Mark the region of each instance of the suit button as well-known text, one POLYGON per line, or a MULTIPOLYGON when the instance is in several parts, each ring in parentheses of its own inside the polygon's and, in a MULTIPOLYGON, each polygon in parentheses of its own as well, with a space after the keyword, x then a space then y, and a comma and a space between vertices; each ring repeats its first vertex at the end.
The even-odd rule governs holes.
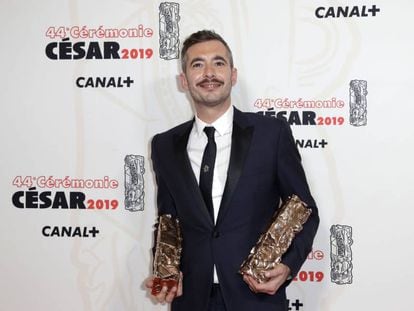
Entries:
POLYGON ((214 230, 212 235, 214 239, 215 238, 218 238, 220 235, 219 231, 214 230))

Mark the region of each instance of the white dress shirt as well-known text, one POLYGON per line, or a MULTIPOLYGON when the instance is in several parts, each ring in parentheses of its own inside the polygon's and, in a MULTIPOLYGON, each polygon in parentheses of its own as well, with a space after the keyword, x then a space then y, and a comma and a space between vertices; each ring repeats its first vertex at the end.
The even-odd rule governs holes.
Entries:
MULTIPOLYGON (((216 222, 223 193, 227 177, 227 173, 230 159, 231 145, 231 141, 233 126, 233 120, 234 110, 231 105, 228 110, 218 119, 211 124, 207 124, 195 116, 195 121, 188 140, 187 149, 188 154, 193 171, 198 183, 199 181, 201 164, 203 155, 208 139, 204 131, 204 127, 209 126, 213 126, 215 129, 215 139, 217 150, 214 170, 213 174, 212 195, 214 214, 214 221, 216 222)), ((214 268, 214 282, 218 284, 218 279, 215 267, 214 268)))

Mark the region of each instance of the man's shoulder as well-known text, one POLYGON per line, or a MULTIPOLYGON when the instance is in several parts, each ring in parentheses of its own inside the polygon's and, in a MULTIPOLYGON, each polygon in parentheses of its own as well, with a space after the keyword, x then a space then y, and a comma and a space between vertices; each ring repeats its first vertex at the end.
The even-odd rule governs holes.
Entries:
POLYGON ((187 121, 178 125, 163 132, 157 133, 154 137, 167 139, 177 135, 182 135, 189 131, 191 128, 194 121, 193 119, 188 121, 187 121))
POLYGON ((288 124, 286 120, 264 115, 256 112, 246 112, 238 110, 239 116, 247 121, 247 123, 252 125, 255 126, 274 127, 278 127, 279 128, 284 126, 288 126, 288 124))

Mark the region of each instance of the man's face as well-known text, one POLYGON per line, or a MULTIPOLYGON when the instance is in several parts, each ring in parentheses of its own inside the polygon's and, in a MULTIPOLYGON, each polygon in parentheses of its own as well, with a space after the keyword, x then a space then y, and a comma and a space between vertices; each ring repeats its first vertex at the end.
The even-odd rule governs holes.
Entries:
POLYGON ((195 105, 201 105, 211 107, 222 105, 230 105, 230 95, 232 86, 237 82, 237 72, 235 68, 231 68, 229 57, 226 47, 220 41, 214 40, 204 42, 195 44, 187 50, 186 57, 185 72, 180 75, 181 82, 184 89, 189 91, 195 105))

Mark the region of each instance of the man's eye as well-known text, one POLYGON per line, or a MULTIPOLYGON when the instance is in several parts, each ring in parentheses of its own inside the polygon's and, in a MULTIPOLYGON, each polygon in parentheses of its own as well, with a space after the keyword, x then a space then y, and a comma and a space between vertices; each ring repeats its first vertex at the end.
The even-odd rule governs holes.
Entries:
POLYGON ((224 62, 220 61, 221 62, 216 62, 216 66, 220 66, 218 67, 223 66, 226 64, 224 62))
POLYGON ((198 68, 202 66, 202 64, 200 63, 195 63, 191 66, 194 68, 198 68))

